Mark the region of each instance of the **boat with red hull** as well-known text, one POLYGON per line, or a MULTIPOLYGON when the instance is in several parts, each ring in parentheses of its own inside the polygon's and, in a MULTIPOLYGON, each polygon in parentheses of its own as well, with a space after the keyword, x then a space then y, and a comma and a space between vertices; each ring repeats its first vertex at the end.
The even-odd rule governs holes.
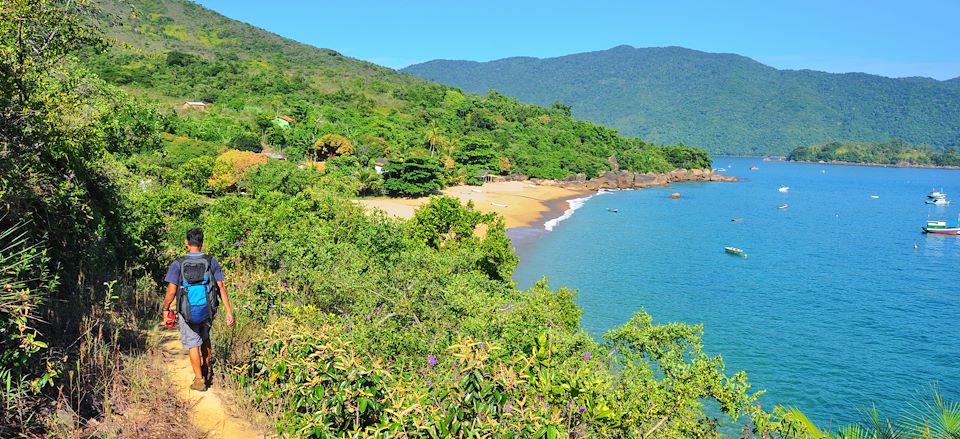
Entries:
POLYGON ((947 221, 928 221, 926 226, 922 228, 922 232, 932 234, 955 235, 960 235, 960 218, 958 218, 958 223, 949 224, 947 221))

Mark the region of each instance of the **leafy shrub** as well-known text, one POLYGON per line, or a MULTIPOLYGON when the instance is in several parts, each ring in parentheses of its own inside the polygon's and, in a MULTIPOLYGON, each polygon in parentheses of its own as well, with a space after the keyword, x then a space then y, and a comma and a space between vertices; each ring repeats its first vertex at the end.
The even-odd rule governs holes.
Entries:
POLYGON ((201 193, 206 192, 211 189, 209 181, 212 175, 215 158, 211 156, 201 156, 192 159, 183 164, 178 171, 177 176, 181 184, 195 193, 201 193))
POLYGON ((48 346, 36 328, 39 321, 41 308, 58 287, 59 279, 49 268, 51 259, 47 254, 42 242, 31 243, 27 235, 28 229, 23 222, 0 231, 0 382, 4 383, 4 389, 0 394, 0 404, 4 409, 0 414, 0 431, 7 425, 24 424, 33 416, 31 404, 26 396, 35 394, 52 382, 58 372, 44 366, 38 354, 48 346))
POLYGON ((242 151, 248 151, 257 153, 261 152, 263 148, 258 137, 247 134, 243 134, 233 138, 229 143, 229 146, 234 149, 242 151))
POLYGON ((216 157, 225 151, 225 147, 212 142, 208 142, 184 137, 180 137, 167 134, 160 135, 164 141, 163 150, 160 156, 159 164, 166 167, 175 168, 184 164, 191 160, 201 157, 216 157))
POLYGON ((279 192, 289 195, 294 195, 313 185, 318 181, 320 174, 309 167, 300 168, 296 164, 281 160, 270 160, 249 170, 244 181, 239 184, 240 189, 258 195, 273 191, 279 192))
POLYGON ((441 188, 443 184, 443 178, 442 169, 438 160, 432 157, 409 157, 404 162, 392 162, 383 169, 387 177, 384 183, 384 188, 394 195, 407 196, 422 196, 441 188))
POLYGON ((325 134, 318 139, 313 145, 311 155, 314 160, 323 160, 337 156, 350 155, 354 154, 354 146, 352 141, 338 134, 325 134))
POLYGON ((245 178, 248 171, 257 166, 267 162, 267 157, 253 152, 245 151, 230 150, 217 157, 212 168, 212 175, 209 180, 209 185, 214 189, 223 192, 234 189, 245 178))

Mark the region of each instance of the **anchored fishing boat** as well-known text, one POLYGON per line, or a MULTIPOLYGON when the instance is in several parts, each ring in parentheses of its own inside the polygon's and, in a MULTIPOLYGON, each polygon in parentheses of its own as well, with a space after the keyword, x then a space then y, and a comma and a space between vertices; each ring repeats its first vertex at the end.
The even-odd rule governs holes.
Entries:
POLYGON ((960 235, 960 217, 958 217, 958 222, 951 224, 944 220, 932 221, 928 221, 926 226, 922 228, 922 232, 932 234, 955 235, 960 235))
POLYGON ((778 188, 778 191, 784 193, 788 192, 791 189, 787 186, 782 186, 778 188))
POLYGON ((928 200, 924 203, 940 206, 945 206, 950 204, 950 201, 945 198, 938 198, 934 199, 928 200))

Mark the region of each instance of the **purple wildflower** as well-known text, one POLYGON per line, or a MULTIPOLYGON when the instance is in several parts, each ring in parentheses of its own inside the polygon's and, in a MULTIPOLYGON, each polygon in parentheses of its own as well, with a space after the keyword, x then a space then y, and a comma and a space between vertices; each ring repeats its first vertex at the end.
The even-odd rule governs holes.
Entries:
POLYGON ((426 386, 432 386, 432 381, 430 380, 428 380, 426 384, 428 385, 426 386))
POLYGON ((584 355, 584 359, 587 361, 590 361, 592 357, 591 352, 587 351, 586 351, 584 355))
POLYGON ((503 411, 506 412, 510 412, 512 411, 512 407, 509 403, 505 405, 504 404, 503 411))
POLYGON ((65 179, 69 181, 75 178, 76 176, 76 174, 74 173, 70 173, 69 175, 65 176, 65 179))
POLYGON ((477 413, 476 416, 477 419, 479 420, 483 418, 483 414, 481 413, 477 413))
POLYGON ((581 414, 583 414, 585 411, 586 410, 585 407, 581 406, 578 408, 578 412, 581 414))
POLYGON ((437 365, 438 363, 438 361, 434 355, 430 354, 427 356, 427 360, 430 365, 430 367, 433 367, 437 365))

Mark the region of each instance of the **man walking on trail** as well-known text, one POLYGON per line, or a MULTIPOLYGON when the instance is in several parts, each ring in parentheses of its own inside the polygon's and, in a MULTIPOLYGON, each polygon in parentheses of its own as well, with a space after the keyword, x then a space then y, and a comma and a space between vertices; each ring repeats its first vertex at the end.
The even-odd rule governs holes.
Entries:
POLYGON ((220 264, 211 256, 202 253, 203 241, 203 231, 197 227, 187 232, 185 242, 188 252, 185 256, 172 262, 164 279, 167 283, 166 294, 163 306, 165 322, 170 328, 176 319, 183 348, 188 350, 191 363, 195 376, 191 389, 204 392, 212 380, 210 361, 211 350, 210 331, 219 300, 225 306, 227 327, 235 323, 220 264), (177 299, 177 313, 170 312, 170 305, 177 299))

